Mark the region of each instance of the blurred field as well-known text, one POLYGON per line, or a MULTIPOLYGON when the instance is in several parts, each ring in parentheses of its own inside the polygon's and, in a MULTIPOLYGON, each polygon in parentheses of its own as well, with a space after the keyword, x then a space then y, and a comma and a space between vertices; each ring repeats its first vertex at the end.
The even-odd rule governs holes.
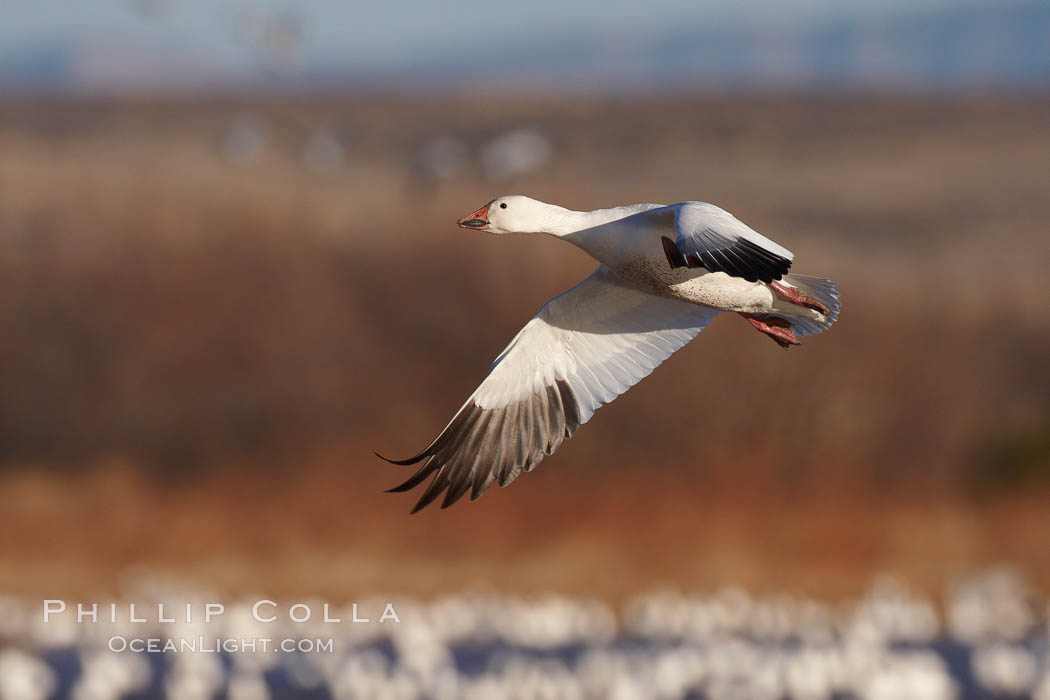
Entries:
POLYGON ((553 590, 618 598, 652 586, 711 587, 729 583, 833 597, 856 594, 877 571, 893 570, 929 592, 967 571, 1003 561, 1018 565, 1042 589, 1050 588, 1050 391, 1048 306, 1050 99, 722 98, 640 101, 526 98, 401 99, 377 96, 339 99, 0 103, 0 588, 43 596, 116 590, 129 567, 165 570, 222 590, 344 596, 381 590, 425 595, 476 587, 522 592, 553 590), (796 252, 796 271, 835 278, 843 292, 844 314, 833 330, 785 353, 736 318, 724 317, 591 423, 535 472, 473 504, 408 517, 411 498, 381 494, 405 475, 370 454, 408 455, 431 439, 480 380, 493 357, 545 300, 584 277, 594 264, 580 252, 543 237, 490 237, 455 228, 454 220, 495 196, 514 191, 582 210, 631 202, 700 199, 717 203, 796 252), (446 181, 429 178, 416 166, 420 149, 435 136, 461 139, 471 151, 506 130, 532 126, 550 139, 554 153, 545 168, 504 182, 487 181, 474 166, 446 181), (344 163, 321 174, 303 165, 302 144, 322 128, 345 147, 344 163), (266 136, 251 162, 228 157, 229 130, 249 115, 266 136))

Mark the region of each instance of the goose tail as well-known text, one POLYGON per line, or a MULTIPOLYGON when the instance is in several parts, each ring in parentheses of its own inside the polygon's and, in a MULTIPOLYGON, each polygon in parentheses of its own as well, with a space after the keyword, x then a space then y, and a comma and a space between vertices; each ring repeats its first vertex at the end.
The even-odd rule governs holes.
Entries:
POLYGON ((818 302, 829 311, 825 314, 807 307, 805 315, 792 315, 787 319, 790 323, 790 328, 796 336, 801 337, 818 334, 830 328, 838 319, 841 306, 837 284, 829 279, 797 274, 786 274, 782 281, 795 288, 803 294, 818 302))

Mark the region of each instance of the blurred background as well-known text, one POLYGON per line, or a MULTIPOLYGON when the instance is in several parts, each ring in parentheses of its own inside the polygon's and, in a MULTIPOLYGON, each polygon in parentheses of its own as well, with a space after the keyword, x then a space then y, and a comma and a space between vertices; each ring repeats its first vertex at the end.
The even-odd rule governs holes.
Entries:
MULTIPOLYGON (((496 616, 528 604, 557 621, 565 606, 596 605, 611 621, 597 637, 558 637, 558 648, 615 650, 626 637, 686 648, 660 631, 703 603, 748 613, 716 629, 724 643, 760 638, 750 622, 770 600, 833 611, 829 649, 846 644, 859 609, 886 654, 925 653, 904 670, 876 664, 822 685, 792 686, 775 672, 770 697, 1050 697, 1047 616, 1050 581, 1050 312, 1045 265, 1050 258, 1050 6, 1045 1, 705 2, 488 4, 106 0, 79 4, 12 1, 0 26, 0 592, 0 671, 23 685, 0 684, 0 698, 82 694, 93 657, 72 642, 43 641, 24 623, 44 599, 125 600, 162 581, 227 599, 404 600, 435 635, 434 611, 449 601, 496 616), (796 252, 796 271, 837 280, 844 310, 835 328, 785 353, 728 314, 592 422, 534 472, 474 503, 408 516, 414 497, 382 494, 409 474, 371 455, 410 456, 431 440, 482 378, 491 361, 543 302, 588 275, 594 261, 550 238, 488 236, 455 228, 455 219, 508 192, 585 210, 636 202, 712 201, 796 252), (681 598, 645 598, 660 589, 681 598)), ((475 657, 452 645, 450 665, 470 679, 531 678, 562 691, 583 674, 581 657, 556 653, 538 670, 490 658, 536 641, 500 637, 479 613, 475 657)), ((431 681, 391 686, 415 648, 371 638, 357 643, 375 656, 340 687, 320 670, 313 686, 289 670, 277 696, 368 696, 362 677, 408 696, 431 681)), ((666 689, 666 695, 757 697, 746 649, 666 689)), ((656 695, 642 670, 606 659, 592 678, 656 695)), ((121 691, 191 697, 159 680, 166 662, 153 662, 121 691)), ((199 696, 265 697, 266 686, 216 681, 199 696)), ((505 687, 461 684, 444 696, 496 697, 505 687)))

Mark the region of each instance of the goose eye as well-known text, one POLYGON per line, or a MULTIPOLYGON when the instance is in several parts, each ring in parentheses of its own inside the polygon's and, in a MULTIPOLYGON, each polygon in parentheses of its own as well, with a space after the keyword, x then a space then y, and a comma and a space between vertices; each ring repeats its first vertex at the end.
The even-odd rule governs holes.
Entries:
POLYGON ((500 206, 501 209, 505 209, 507 208, 507 204, 505 203, 501 203, 500 206))

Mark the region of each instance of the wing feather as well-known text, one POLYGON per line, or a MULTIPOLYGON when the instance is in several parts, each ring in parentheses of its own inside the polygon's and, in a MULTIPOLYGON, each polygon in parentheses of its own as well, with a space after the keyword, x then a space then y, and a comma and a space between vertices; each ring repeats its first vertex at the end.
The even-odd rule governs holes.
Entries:
POLYGON ((675 211, 673 227, 677 238, 672 242, 668 237, 663 239, 664 251, 671 267, 703 267, 712 272, 722 272, 751 281, 771 282, 782 278, 790 269, 794 257, 790 251, 753 230, 725 211, 713 205, 701 202, 687 202, 640 214, 666 225, 666 210, 675 211))
POLYGON ((471 500, 477 499, 494 483, 505 486, 559 448, 602 405, 615 399, 644 377, 670 355, 698 334, 719 311, 678 301, 652 296, 624 284, 602 265, 593 274, 572 289, 548 302, 499 355, 488 375, 436 439, 420 453, 406 460, 386 460, 401 465, 424 463, 406 481, 389 490, 400 493, 417 487, 431 478, 412 512, 420 510, 444 493, 441 508, 449 507, 469 491, 471 500))

